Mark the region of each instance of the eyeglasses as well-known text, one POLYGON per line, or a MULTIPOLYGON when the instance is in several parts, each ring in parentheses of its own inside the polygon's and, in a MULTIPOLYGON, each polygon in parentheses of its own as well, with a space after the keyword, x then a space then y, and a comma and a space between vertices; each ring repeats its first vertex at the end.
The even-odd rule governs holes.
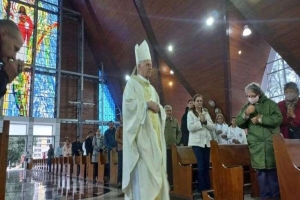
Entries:
POLYGON ((258 95, 246 95, 247 98, 254 98, 258 95))

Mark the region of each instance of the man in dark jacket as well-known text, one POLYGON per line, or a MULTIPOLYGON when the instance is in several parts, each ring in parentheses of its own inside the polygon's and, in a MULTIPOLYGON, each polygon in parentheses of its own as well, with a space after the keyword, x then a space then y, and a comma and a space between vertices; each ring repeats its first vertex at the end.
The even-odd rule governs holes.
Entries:
MULTIPOLYGON (((73 156, 80 156, 80 153, 82 153, 82 142, 81 144, 80 139, 78 135, 76 138, 76 141, 72 143, 72 155, 75 160, 75 157, 73 156)), ((80 166, 78 163, 77 168, 77 176, 79 176, 80 170, 80 166)))
POLYGON ((90 154, 91 156, 93 152, 93 148, 92 143, 94 135, 93 131, 89 131, 88 134, 89 136, 85 141, 86 154, 88 155, 90 154))
POLYGON ((52 162, 51 164, 51 159, 54 158, 54 149, 51 143, 49 146, 48 154, 47 152, 47 158, 48 172, 51 173, 51 168, 52 162))
POLYGON ((1 98, 5 95, 6 91, 6 86, 7 84, 12 82, 19 73, 23 71, 24 63, 24 62, 20 60, 16 60, 16 55, 22 46, 24 42, 24 41, 18 27, 13 21, 9 20, 0 20, 0 98, 1 98))
POLYGON ((188 145, 189 136, 189 132, 187 126, 187 115, 190 108, 194 105, 194 102, 191 98, 189 101, 188 99, 187 107, 186 107, 184 115, 182 116, 181 123, 181 129, 182 135, 180 144, 184 144, 182 145, 186 146, 188 145))

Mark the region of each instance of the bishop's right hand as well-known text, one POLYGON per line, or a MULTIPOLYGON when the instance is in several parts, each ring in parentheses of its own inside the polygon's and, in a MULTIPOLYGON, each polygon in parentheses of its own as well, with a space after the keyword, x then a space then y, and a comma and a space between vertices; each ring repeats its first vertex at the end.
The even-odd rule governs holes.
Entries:
POLYGON ((160 110, 160 108, 158 104, 152 101, 148 101, 150 102, 147 102, 148 109, 154 112, 154 113, 158 113, 160 110))

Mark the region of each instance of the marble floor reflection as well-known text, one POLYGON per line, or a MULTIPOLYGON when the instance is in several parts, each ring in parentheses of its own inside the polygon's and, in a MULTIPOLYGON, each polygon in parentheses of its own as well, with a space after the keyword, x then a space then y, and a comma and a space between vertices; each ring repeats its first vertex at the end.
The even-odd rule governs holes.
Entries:
MULTIPOLYGON (((95 199, 118 200, 124 199, 122 191, 114 187, 106 186, 102 184, 93 184, 89 182, 84 183, 84 181, 80 179, 78 180, 75 178, 70 179, 69 177, 62 176, 58 176, 41 171, 23 170, 7 170, 6 191, 6 195, 5 200, 72 200, 81 199, 90 200, 95 199)), ((251 200, 250 195, 246 195, 244 200, 251 200)), ((196 194, 195 199, 199 199, 196 194)), ((178 199, 172 198, 170 200, 176 200, 178 199)))

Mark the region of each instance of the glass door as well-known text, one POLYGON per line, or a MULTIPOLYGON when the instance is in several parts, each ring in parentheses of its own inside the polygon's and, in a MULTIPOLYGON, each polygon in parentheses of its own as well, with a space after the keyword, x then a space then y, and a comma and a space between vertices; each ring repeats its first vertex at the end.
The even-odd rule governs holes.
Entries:
POLYGON ((27 136, 11 136, 10 134, 9 138, 8 153, 7 162, 8 160, 8 168, 11 169, 17 169, 24 168, 24 164, 26 152, 26 148, 27 136))
POLYGON ((34 136, 33 139, 33 153, 32 155, 33 159, 46 159, 47 157, 47 153, 49 149, 49 145, 52 144, 54 148, 54 141, 55 141, 53 136, 34 136))

